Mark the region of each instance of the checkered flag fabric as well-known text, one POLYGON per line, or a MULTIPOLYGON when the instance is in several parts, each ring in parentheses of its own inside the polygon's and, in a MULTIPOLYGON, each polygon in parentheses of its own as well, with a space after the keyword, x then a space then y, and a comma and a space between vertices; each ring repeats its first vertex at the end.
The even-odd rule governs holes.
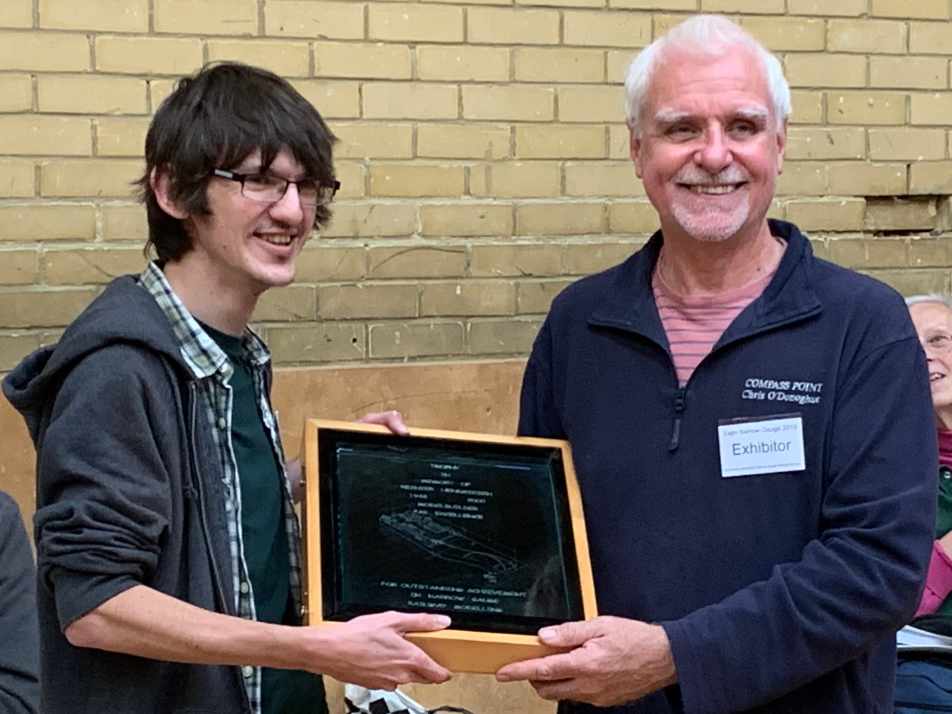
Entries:
POLYGON ((443 706, 428 710, 398 690, 393 692, 378 690, 369 690, 348 684, 346 688, 345 704, 347 714, 474 714, 465 708, 450 706, 443 706))

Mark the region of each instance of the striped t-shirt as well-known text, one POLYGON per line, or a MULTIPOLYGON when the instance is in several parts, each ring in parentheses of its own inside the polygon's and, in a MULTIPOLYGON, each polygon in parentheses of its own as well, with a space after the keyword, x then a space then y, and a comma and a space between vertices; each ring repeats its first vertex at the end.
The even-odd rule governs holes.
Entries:
POLYGON ((743 286, 714 295, 695 297, 677 294, 665 282, 656 268, 652 278, 653 293, 662 324, 668 339, 671 353, 680 385, 686 384, 693 372, 737 315, 763 292, 776 270, 776 265, 771 272, 743 286))

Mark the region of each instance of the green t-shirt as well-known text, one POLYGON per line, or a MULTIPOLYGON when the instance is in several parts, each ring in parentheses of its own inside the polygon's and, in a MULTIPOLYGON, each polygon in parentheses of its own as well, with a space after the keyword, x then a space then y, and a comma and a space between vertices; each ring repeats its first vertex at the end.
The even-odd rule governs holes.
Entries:
MULTIPOLYGON (((241 496, 241 523, 244 557, 254 596, 257 621, 279 624, 296 624, 290 582, 290 561, 284 510, 283 469, 278 463, 258 406, 251 369, 246 360, 241 338, 223 333, 203 324, 204 329, 229 358, 233 368, 230 384, 233 396, 231 438, 238 471, 241 496)), ((262 714, 324 714, 326 710, 323 683, 319 677, 306 672, 278 669, 262 668, 262 714)))

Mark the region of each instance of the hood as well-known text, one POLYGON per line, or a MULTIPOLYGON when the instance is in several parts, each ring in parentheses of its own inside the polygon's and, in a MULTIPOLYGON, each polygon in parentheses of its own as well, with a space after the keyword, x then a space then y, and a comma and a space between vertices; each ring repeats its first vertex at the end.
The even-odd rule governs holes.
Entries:
POLYGON ((113 281, 74 321, 66 330, 57 344, 39 349, 27 357, 2 381, 3 394, 24 417, 35 445, 38 440, 42 414, 47 405, 53 400, 64 376, 75 364, 90 353, 115 343, 136 344, 165 356, 173 362, 187 369, 167 318, 152 296, 139 283, 137 276, 123 276, 113 281))

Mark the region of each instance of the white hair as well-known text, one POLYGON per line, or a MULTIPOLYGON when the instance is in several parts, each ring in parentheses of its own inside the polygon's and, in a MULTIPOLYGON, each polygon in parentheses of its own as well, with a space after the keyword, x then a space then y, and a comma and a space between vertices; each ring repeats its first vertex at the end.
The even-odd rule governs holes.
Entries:
POLYGON ((917 304, 930 303, 938 303, 943 305, 952 312, 952 296, 939 293, 930 293, 928 294, 919 294, 910 296, 905 299, 906 305, 910 307, 917 304))
POLYGON ((628 68, 625 82, 627 124, 637 136, 640 132, 641 116, 648 91, 656 69, 665 52, 678 49, 693 54, 704 56, 724 56, 731 48, 742 47, 751 50, 760 61, 763 71, 777 124, 777 131, 781 131, 791 111, 791 94, 779 60, 743 28, 722 15, 694 15, 676 26, 645 48, 634 57, 628 68))

